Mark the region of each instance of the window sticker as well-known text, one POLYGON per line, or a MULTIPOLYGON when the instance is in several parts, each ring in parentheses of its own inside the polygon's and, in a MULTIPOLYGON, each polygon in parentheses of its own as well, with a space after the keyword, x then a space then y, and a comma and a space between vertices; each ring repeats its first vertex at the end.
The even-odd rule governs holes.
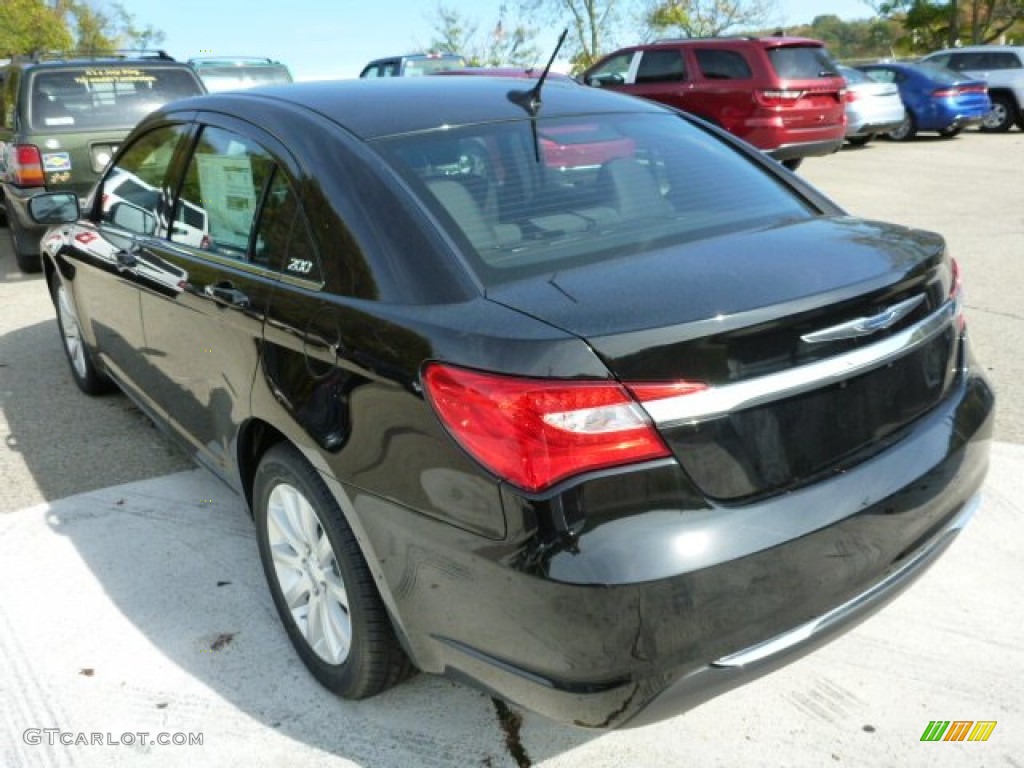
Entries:
POLYGON ((250 232, 255 213, 256 200, 251 159, 247 156, 196 155, 202 194, 202 204, 209 215, 211 235, 217 242, 243 249, 247 247, 250 232))
POLYGON ((42 155, 44 171, 48 173, 54 173, 71 170, 72 164, 69 152, 59 152, 57 153, 45 153, 42 155))
POLYGON ((47 126, 67 126, 75 124, 75 118, 72 116, 59 116, 57 117, 48 117, 44 119, 44 124, 47 126))
POLYGON ((153 83, 157 80, 156 76, 135 68, 100 68, 96 69, 86 69, 82 75, 75 78, 75 82, 86 85, 91 85, 105 83, 153 83))

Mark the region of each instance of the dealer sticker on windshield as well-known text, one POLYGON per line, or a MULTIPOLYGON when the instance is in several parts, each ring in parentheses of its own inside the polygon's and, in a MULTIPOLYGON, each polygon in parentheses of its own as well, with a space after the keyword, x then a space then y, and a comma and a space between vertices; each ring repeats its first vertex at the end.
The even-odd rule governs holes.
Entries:
POLYGON ((60 152, 58 153, 45 153, 42 155, 44 171, 48 173, 66 171, 70 170, 72 166, 69 152, 60 152))

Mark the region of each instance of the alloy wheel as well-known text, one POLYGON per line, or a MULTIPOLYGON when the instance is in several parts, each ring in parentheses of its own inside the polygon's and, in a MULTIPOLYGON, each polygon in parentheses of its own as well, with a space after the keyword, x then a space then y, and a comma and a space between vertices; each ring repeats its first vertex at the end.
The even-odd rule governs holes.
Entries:
POLYGON ((281 591, 297 627, 311 648, 321 659, 330 664, 341 664, 348 657, 352 639, 352 626, 348 594, 339 570, 336 556, 329 538, 309 500, 294 486, 280 482, 270 493, 267 511, 267 534, 276 577, 281 591))

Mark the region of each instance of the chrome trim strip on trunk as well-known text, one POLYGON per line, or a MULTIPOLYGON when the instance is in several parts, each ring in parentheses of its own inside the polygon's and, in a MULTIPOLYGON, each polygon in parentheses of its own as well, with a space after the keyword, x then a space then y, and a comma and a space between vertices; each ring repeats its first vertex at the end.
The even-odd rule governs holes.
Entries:
POLYGON ((888 307, 878 314, 868 317, 862 317, 827 328, 800 336, 801 340, 807 343, 818 343, 827 342, 870 335, 886 328, 890 327, 909 314, 925 300, 925 294, 919 294, 911 298, 888 307))
POLYGON ((713 667, 741 667, 771 657, 816 635, 832 624, 855 612, 900 579, 951 537, 963 530, 980 506, 981 498, 980 493, 969 498, 955 516, 933 540, 896 571, 857 596, 817 618, 769 640, 721 658, 711 663, 713 667))
POLYGON ((772 374, 674 397, 644 402, 643 406, 658 428, 697 422, 803 393, 842 381, 885 365, 923 345, 945 330, 955 317, 956 303, 950 299, 932 314, 902 331, 874 344, 826 359, 772 374))

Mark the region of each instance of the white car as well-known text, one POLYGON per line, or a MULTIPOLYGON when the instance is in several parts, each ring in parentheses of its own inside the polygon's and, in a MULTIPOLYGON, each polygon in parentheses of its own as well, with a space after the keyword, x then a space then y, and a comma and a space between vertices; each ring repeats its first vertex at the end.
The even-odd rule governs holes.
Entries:
POLYGON ((987 82, 993 110, 979 129, 988 132, 1006 132, 1015 123, 1024 131, 1024 46, 998 45, 981 45, 941 50, 924 57, 922 61, 937 64, 987 82))

